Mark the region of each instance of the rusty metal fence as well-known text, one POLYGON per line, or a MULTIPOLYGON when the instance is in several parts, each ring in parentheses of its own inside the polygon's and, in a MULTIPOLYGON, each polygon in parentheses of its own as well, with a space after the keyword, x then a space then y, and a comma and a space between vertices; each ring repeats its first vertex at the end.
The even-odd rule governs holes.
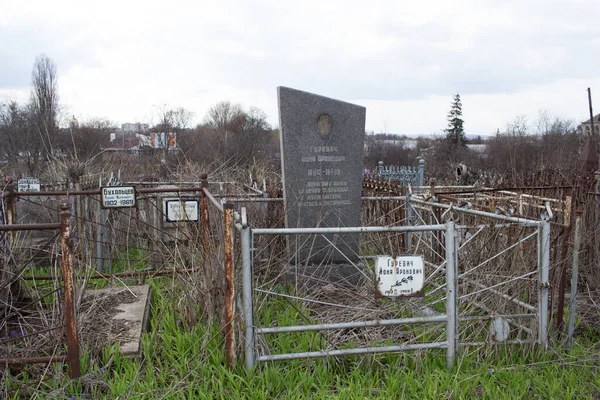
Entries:
POLYGON ((60 362, 68 362, 70 378, 80 377, 79 344, 76 325, 75 306, 73 237, 72 236, 71 211, 68 200, 62 199, 59 204, 58 222, 52 222, 32 224, 17 224, 16 211, 16 196, 12 182, 8 182, 7 189, 2 195, 3 223, 0 227, 0 240, 2 253, 0 286, 3 316, 2 320, 0 346, 2 353, 0 364, 5 366, 14 365, 60 362), (50 240, 45 245, 57 244, 49 252, 50 258, 56 261, 60 266, 62 284, 50 292, 42 295, 43 290, 35 294, 40 297, 31 300, 23 295, 23 289, 20 285, 20 278, 28 267, 33 263, 40 250, 33 256, 26 254, 24 258, 17 250, 18 243, 26 240, 29 232, 51 232, 50 240), (40 355, 30 355, 13 357, 12 353, 23 354, 25 347, 34 345, 39 339, 39 334, 59 331, 66 335, 67 349, 66 354, 40 355), (57 321, 48 322, 47 320, 33 321, 20 313, 19 305, 37 306, 43 302, 45 297, 57 293, 62 301, 57 301, 60 305, 60 325, 56 326, 57 321), (51 233, 58 231, 58 235, 51 233))
MULTIPOLYGON (((3 192, 3 222, 0 226, 3 253, 2 280, 4 318, 0 331, 0 365, 24 364, 68 361, 71 378, 79 376, 79 348, 85 344, 85 317, 79 310, 87 290, 97 287, 96 282, 123 285, 142 283, 154 277, 173 273, 199 279, 194 286, 204 293, 213 313, 218 317, 224 307, 227 359, 231 365, 235 358, 234 347, 235 343, 233 313, 234 298, 233 271, 233 206, 223 201, 224 194, 213 195, 207 188, 212 185, 222 193, 222 183, 210 184, 205 173, 195 186, 160 185, 135 185, 136 205, 129 208, 102 208, 101 188, 85 189, 72 185, 71 189, 19 193, 9 184, 3 192), (13 334, 12 317, 28 313, 32 307, 45 322, 36 326, 42 334, 57 330, 48 341, 37 341, 32 325, 13 334), (190 202, 199 205, 197 218, 184 217, 177 221, 170 221, 165 208, 168 201, 190 202), (68 350, 65 356, 53 355, 64 343, 64 333, 68 350), (25 302, 15 298, 22 293, 34 296, 25 302), (56 308, 57 298, 64 298, 65 305, 56 308), (51 231, 61 229, 60 238, 51 231), (21 357, 16 354, 27 354, 32 356, 21 357)), ((243 190, 232 188, 223 191, 236 195, 244 194, 243 190)), ((15 324, 23 327, 23 320, 17 318, 15 324)))

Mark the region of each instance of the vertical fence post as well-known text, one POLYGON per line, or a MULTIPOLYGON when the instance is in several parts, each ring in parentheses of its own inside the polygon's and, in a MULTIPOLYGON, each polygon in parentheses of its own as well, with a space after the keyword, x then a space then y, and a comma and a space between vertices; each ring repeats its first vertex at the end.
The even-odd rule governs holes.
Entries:
POLYGON ((600 202, 598 198, 600 191, 600 171, 596 171, 594 175, 595 177, 595 184, 594 188, 595 196, 595 202, 596 206, 595 213, 593 235, 593 239, 594 257, 596 260, 600 259, 600 243, 598 243, 598 239, 600 236, 600 202))
MULTIPOLYGON (((407 186, 400 187, 400 195, 405 197, 405 202, 404 207, 398 207, 398 202, 396 202, 395 207, 397 211, 397 220, 402 222, 402 223, 406 224, 405 219, 407 215, 406 208, 407 186)), ((406 236, 406 232, 400 234, 400 247, 402 251, 406 251, 407 245, 406 236)))
MULTIPOLYGON (((263 221, 267 219, 268 207, 269 202, 263 202, 261 208, 263 221)), ((267 199, 269 196, 267 189, 266 179, 263 179, 262 184, 262 186, 263 198, 267 199)))
MULTIPOLYGON (((414 211, 411 205, 411 194, 409 190, 407 190, 405 198, 405 207, 406 211, 407 225, 413 225, 414 211)), ((412 252, 412 232, 406 232, 406 247, 409 254, 412 252)))
POLYGON ((15 208, 16 203, 15 186, 13 178, 7 178, 7 185, 6 190, 7 194, 6 198, 7 214, 7 224, 16 224, 16 212, 15 208))
POLYGON ((69 372, 72 379, 78 378, 80 374, 79 345, 76 326, 76 321, 74 305, 74 277, 73 266, 74 260, 72 248, 71 232, 71 215, 70 206, 68 200, 61 200, 60 205, 61 241, 61 247, 62 259, 61 263, 64 287, 64 307, 67 338, 67 359, 69 366, 69 372))
MULTIPOLYGON (((14 289, 18 289, 14 284, 18 284, 18 280, 15 280, 17 266, 14 263, 10 262, 10 255, 12 254, 15 234, 12 230, 4 233, 4 239, 2 244, 5 246, 4 252, 6 259, 1 260, 0 280, 2 281, 13 282, 0 292, 1 299, 6 299, 6 295, 14 289)), ((7 176, 6 181, 6 189, 5 196, 2 201, 5 201, 5 216, 7 225, 11 225, 16 223, 16 200, 14 182, 13 178, 7 176)))
POLYGON ((234 219, 232 202, 223 204, 224 216, 224 235, 223 239, 224 247, 224 259, 225 281, 226 285, 225 290, 225 325, 224 329, 225 339, 225 349, 227 364, 230 367, 234 365, 235 359, 234 309, 234 298, 235 294, 234 277, 233 242, 233 227, 234 219))
MULTIPOLYGON (((13 178, 7 178, 7 185, 6 192, 7 190, 6 203, 6 221, 7 225, 11 225, 16 224, 17 215, 16 214, 16 193, 15 186, 13 178)), ((14 234, 11 230, 6 237, 9 239, 9 247, 13 245, 14 234)))
POLYGON ((102 213, 103 233, 103 239, 105 242, 105 247, 106 251, 103 252, 104 258, 103 263, 105 271, 110 274, 112 273, 112 252, 113 248, 112 243, 113 238, 112 235, 112 228, 110 224, 110 209, 104 209, 102 213))
POLYGON ((104 213, 101 204, 99 202, 96 219, 97 223, 96 236, 96 270, 101 273, 105 272, 104 271, 104 235, 104 226, 103 228, 104 220, 104 213))
POLYGON ((201 186, 202 190, 201 195, 201 219, 202 241, 203 248, 205 256, 208 254, 209 250, 210 223, 209 216, 208 203, 208 199, 206 193, 204 193, 204 190, 208 190, 208 177, 206 173, 201 174, 201 186))
MULTIPOLYGON (((255 362, 254 355, 254 337, 253 314, 253 305, 252 301, 253 295, 252 281, 251 246, 251 232, 247 224, 242 224, 241 237, 241 246, 243 266, 242 276, 243 286, 243 306, 245 325, 245 365, 247 370, 251 370, 254 366, 255 362)), ((241 213, 245 214, 245 208, 243 208, 241 213)))
MULTIPOLYGON (((102 206, 102 195, 100 194, 98 198, 97 206, 96 221, 96 270, 101 273, 105 272, 104 271, 104 263, 103 265, 104 257, 104 225, 105 221, 104 214, 104 210, 102 206)), ((102 191, 102 182, 100 178, 99 187, 102 191)))
MULTIPOLYGON (((418 172, 417 185, 418 186, 422 187, 424 184, 424 171, 425 163, 424 159, 420 159, 419 162, 418 172)), ((418 189, 421 190, 423 189, 418 189)))
MULTIPOLYGON (((432 260, 435 260, 435 262, 439 262, 439 247, 436 241, 438 237, 438 232, 432 231, 429 236, 430 240, 429 252, 430 252, 432 260)), ((435 207, 431 207, 428 220, 430 225, 441 223, 441 222, 438 218, 437 210, 435 207)), ((431 201, 436 201, 435 193, 435 189, 436 179, 432 178, 430 181, 430 195, 431 201)))
MULTIPOLYGON (((74 203, 75 213, 74 217, 75 223, 75 231, 76 237, 80 240, 84 240, 83 233, 83 225, 84 217, 82 209, 82 195, 74 195, 74 203)), ((80 192, 81 190, 80 176, 77 174, 72 174, 73 186, 75 192, 80 192)), ((85 246, 77 246, 78 254, 80 259, 85 260, 85 246)))
POLYGON ((456 272, 457 266, 456 236, 455 223, 449 220, 446 224, 446 313, 447 321, 446 326, 447 348, 446 362, 449 369, 453 367, 456 355, 456 348, 458 336, 457 299, 457 276, 456 272))
POLYGON ((576 212, 575 229, 574 236, 573 259, 572 267, 571 288, 568 327, 567 346, 571 347, 573 343, 573 339, 575 326, 576 306, 576 302, 578 278, 579 256, 581 240, 581 229, 582 209, 578 208, 576 212))
POLYGON ((548 344, 548 321, 549 317, 548 313, 549 283, 550 255, 550 222, 546 220, 542 220, 539 224, 538 231, 538 343, 546 349, 548 344))

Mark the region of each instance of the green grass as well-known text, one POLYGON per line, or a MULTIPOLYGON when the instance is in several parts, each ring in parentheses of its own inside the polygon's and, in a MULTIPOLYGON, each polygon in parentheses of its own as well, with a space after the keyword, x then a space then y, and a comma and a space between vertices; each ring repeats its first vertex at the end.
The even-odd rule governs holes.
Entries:
MULTIPOLYGON (((72 382, 65 378, 65 368, 58 363, 50 367, 52 378, 40 383, 39 367, 28 367, 19 372, 15 370, 5 382, 8 394, 25 386, 36 389, 28 393, 32 398, 121 399, 267 399, 279 398, 302 399, 362 399, 366 398, 383 399, 579 399, 594 398, 600 396, 600 375, 595 360, 598 354, 594 347, 577 345, 570 351, 545 352, 537 350, 524 354, 515 347, 500 347, 483 350, 463 350, 451 372, 445 367, 445 352, 437 351, 294 361, 260 364, 250 373, 244 369, 241 355, 238 363, 231 371, 225 367, 222 334, 217 323, 199 323, 192 327, 187 326, 185 315, 180 310, 180 290, 167 279, 153 280, 153 301, 149 332, 142 338, 143 358, 139 360, 121 358, 117 344, 107 348, 95 357, 86 352, 81 355, 82 371, 87 377, 72 382), (109 362, 110 368, 103 368, 109 362)), ((325 344, 318 332, 272 336, 269 341, 272 353, 313 350, 325 344)), ((277 300, 261 309, 258 323, 268 325, 283 325, 304 322, 302 315, 285 301, 277 300)), ((309 313, 297 303, 293 303, 304 315, 309 313)))

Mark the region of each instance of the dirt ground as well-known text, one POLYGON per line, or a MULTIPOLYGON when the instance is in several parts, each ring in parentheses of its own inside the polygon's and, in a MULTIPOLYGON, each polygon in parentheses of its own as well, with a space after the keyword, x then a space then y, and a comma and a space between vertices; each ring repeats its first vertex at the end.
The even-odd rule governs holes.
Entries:
MULTIPOLYGON (((139 321, 131 317, 134 313, 123 310, 128 306, 140 301, 140 286, 131 288, 105 289, 98 291, 90 291, 86 293, 77 312, 80 346, 88 349, 93 357, 99 355, 104 348, 118 342, 137 342, 138 338, 134 331, 139 331, 143 318, 139 321)), ((0 358, 43 357, 64 354, 66 345, 66 333, 62 314, 54 310, 39 307, 35 308, 31 303, 26 307, 13 310, 4 321, 3 325, 0 330, 0 358)), ((143 311, 146 304, 136 306, 143 311)))

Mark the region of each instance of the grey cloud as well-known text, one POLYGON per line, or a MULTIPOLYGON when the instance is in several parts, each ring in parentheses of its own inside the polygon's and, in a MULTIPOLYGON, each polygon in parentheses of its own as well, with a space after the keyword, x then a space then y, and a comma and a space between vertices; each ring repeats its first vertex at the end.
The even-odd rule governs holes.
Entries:
POLYGON ((96 47, 99 43, 95 38, 88 38, 81 34, 80 27, 75 24, 68 25, 54 26, 47 22, 35 21, 22 22, 18 27, 0 26, 0 72, 0 87, 9 88, 19 88, 28 87, 31 81, 31 71, 36 57, 42 53, 53 59, 57 66, 59 76, 76 65, 93 66, 98 66, 99 62, 95 55, 96 47))

